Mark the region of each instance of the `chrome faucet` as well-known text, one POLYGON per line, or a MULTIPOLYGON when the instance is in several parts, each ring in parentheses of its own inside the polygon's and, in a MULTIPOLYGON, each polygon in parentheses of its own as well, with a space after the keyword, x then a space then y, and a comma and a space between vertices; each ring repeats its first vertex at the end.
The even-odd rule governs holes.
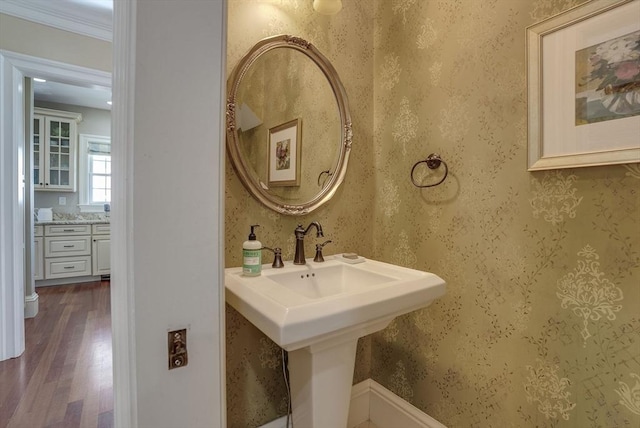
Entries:
POLYGON ((313 221, 305 230, 301 224, 298 225, 294 232, 296 239, 296 247, 295 251, 294 264, 299 265, 306 264, 304 246, 304 238, 313 225, 315 226, 317 231, 317 237, 324 237, 322 227, 317 221, 313 221))

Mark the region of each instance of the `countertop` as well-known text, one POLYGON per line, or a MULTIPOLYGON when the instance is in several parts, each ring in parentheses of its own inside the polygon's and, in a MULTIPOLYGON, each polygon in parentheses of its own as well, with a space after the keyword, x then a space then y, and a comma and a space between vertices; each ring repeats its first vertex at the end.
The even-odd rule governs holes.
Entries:
POLYGON ((63 220, 41 221, 35 221, 34 225, 73 225, 94 224, 109 224, 111 220, 107 219, 65 219, 63 220))
POLYGON ((34 216, 34 225, 81 225, 104 224, 110 224, 110 217, 104 213, 81 213, 76 214, 72 213, 61 213, 53 212, 53 220, 43 221, 37 221, 37 215, 34 216))

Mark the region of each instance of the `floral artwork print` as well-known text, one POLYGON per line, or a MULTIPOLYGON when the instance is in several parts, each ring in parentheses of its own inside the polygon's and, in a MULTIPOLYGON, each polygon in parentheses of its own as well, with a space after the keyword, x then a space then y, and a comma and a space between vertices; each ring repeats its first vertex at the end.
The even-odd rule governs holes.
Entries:
POLYGON ((290 169, 290 145, 291 139, 287 139, 282 141, 278 141, 276 144, 276 170, 285 170, 290 169))
POLYGON ((640 30, 581 50, 576 52, 576 125, 581 125, 640 115, 640 30))

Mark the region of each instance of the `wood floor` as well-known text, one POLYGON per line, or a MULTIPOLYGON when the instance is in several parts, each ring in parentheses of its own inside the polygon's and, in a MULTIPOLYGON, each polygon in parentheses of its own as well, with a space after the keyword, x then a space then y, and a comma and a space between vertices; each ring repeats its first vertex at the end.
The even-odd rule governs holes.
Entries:
POLYGON ((39 299, 39 313, 36 317, 25 321, 26 351, 21 357, 0 362, 0 427, 15 428, 63 428, 82 427, 111 428, 113 423, 112 355, 109 281, 37 288, 39 299))

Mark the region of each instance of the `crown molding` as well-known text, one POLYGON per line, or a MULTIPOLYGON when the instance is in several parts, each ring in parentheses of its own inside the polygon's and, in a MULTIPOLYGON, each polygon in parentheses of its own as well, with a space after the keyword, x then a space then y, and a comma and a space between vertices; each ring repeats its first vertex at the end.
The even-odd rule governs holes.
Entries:
POLYGON ((8 51, 0 49, 0 54, 11 61, 14 66, 27 75, 35 75, 40 76, 48 80, 53 80, 61 83, 88 88, 112 88, 112 74, 105 71, 92 69, 51 60, 8 51))
POLYGON ((0 0, 0 12, 8 15, 67 31, 111 42, 113 30, 112 14, 106 10, 98 12, 95 8, 85 7, 67 2, 56 1, 40 2, 20 0, 0 0))

